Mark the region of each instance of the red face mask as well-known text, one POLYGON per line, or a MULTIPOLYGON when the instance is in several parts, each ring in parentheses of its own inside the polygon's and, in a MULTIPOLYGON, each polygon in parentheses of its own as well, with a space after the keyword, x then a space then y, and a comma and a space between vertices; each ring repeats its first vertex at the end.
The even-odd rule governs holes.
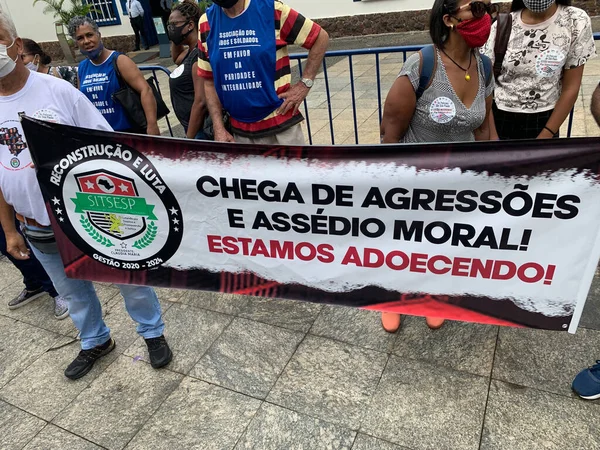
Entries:
POLYGON ((460 22, 456 27, 457 32, 460 34, 470 48, 478 48, 483 46, 487 41, 490 35, 492 23, 491 17, 489 14, 485 14, 480 18, 476 18, 469 20, 460 22))

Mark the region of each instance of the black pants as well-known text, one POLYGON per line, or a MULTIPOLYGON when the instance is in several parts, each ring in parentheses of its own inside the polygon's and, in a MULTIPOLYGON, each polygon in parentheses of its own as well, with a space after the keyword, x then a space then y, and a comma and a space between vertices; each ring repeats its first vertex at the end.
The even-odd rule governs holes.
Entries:
MULTIPOLYGON (((497 108, 494 102, 492 107, 495 123, 498 135, 501 140, 518 139, 536 139, 543 130, 553 111, 552 110, 536 113, 519 113, 503 111, 497 108)), ((554 136, 554 138, 559 138, 559 131, 554 136)))
POLYGON ((148 41, 145 32, 144 24, 144 20, 143 16, 139 16, 134 18, 130 18, 130 22, 134 32, 135 36, 135 50, 140 50, 140 37, 144 45, 145 49, 148 49, 148 41))
MULTIPOLYGON (((7 257, 20 272, 23 276, 23 282, 27 290, 32 291, 42 288, 52 297, 56 297, 58 294, 55 289, 52 282, 40 262, 35 257, 32 251, 30 254, 30 258, 26 260, 18 260, 12 257, 6 250, 6 242, 5 235, 0 227, 0 253, 7 257)), ((20 225, 18 221, 16 223, 17 230, 20 231, 20 225)))

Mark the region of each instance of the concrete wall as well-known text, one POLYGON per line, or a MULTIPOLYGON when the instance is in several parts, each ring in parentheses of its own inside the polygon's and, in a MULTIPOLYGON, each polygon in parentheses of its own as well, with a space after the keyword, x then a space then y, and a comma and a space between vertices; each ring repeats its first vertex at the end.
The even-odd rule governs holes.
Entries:
POLYGON ((349 0, 284 0, 288 5, 302 13, 304 15, 313 19, 335 17, 361 15, 366 14, 408 11, 430 9, 434 2, 433 0, 364 0, 356 2, 349 0))
MULTIPOLYGON (((41 2, 33 6, 33 0, 0 0, 0 7, 8 12, 15 24, 18 32, 20 36, 30 38, 38 42, 57 41, 54 23, 55 21, 52 15, 43 13, 45 5, 41 2)), ((116 2, 122 25, 100 27, 102 35, 106 37, 133 34, 129 21, 128 16, 124 16, 121 7, 120 1, 116 2)))

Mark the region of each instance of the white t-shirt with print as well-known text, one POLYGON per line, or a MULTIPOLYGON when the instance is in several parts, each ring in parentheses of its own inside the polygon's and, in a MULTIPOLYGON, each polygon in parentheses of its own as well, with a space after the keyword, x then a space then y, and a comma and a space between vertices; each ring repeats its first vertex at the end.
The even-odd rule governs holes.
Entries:
MULTIPOLYGON (((495 91, 495 102, 500 110, 514 112, 541 112, 553 109, 561 94, 563 69, 569 69, 579 67, 596 56, 596 52, 590 18, 583 10, 574 7, 559 5, 555 14, 544 22, 533 25, 524 24, 521 18, 521 11, 511 13, 513 22, 512 29, 501 71, 495 91)), ((494 60, 494 49, 496 34, 496 24, 494 24, 488 41, 481 51, 494 60)))
POLYGON ((42 120, 85 128, 113 131, 102 115, 86 97, 69 83, 55 77, 31 71, 25 86, 18 92, 9 96, 0 96, 0 188, 8 204, 12 205, 16 212, 24 216, 35 220, 42 225, 50 225, 49 219, 20 122, 19 113, 42 120))

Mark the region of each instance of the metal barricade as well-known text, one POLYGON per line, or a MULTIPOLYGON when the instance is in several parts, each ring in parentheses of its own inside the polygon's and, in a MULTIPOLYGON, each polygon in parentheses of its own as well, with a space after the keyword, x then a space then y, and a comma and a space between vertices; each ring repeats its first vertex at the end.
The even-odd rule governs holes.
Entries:
MULTIPOLYGON (((156 71, 162 71, 169 77, 171 73, 170 70, 166 68, 161 66, 145 65, 141 65, 137 67, 143 72, 146 71, 151 71, 154 78, 155 78, 157 87, 161 97, 163 97, 158 78, 156 75, 156 71)), ((165 118, 171 137, 174 137, 173 131, 168 115, 165 118)))
MULTIPOLYGON (((404 63, 407 58, 407 54, 419 51, 424 45, 418 45, 414 46, 388 47, 331 51, 326 52, 322 65, 326 92, 329 121, 329 125, 331 140, 331 144, 335 146, 335 138, 328 73, 327 70, 327 60, 330 58, 348 58, 351 95, 351 105, 353 114, 354 130, 354 139, 356 144, 359 144, 358 131, 356 97, 354 84, 355 80, 353 66, 353 57, 361 55, 374 55, 375 59, 375 70, 377 93, 379 123, 381 123, 382 115, 381 83, 380 60, 380 55, 385 54, 402 53, 404 63)), ((305 99, 304 106, 306 125, 310 144, 313 144, 310 119, 310 113, 307 101, 305 99)), ((307 53, 291 54, 289 59, 297 61, 300 74, 302 77, 302 61, 307 58, 307 53)), ((571 137, 574 115, 574 107, 569 116, 567 133, 567 137, 571 137)), ((600 33, 594 33, 594 40, 600 40, 600 33)))

